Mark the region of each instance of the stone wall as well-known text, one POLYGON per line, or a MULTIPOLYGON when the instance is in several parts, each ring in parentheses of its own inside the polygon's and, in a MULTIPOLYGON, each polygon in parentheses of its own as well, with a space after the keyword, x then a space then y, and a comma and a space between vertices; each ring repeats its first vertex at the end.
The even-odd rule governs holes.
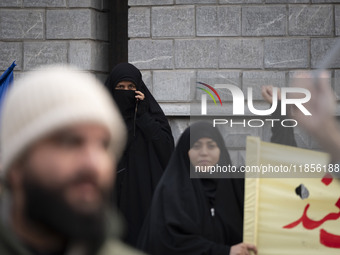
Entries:
MULTIPOLYGON (((266 83, 286 87, 290 76, 297 71, 315 68, 340 33, 340 5, 340 1, 324 0, 160 0, 129 0, 129 61, 143 70, 143 74, 153 93, 169 117, 176 139, 188 124, 190 112, 189 101, 193 95, 190 91, 190 79, 195 78, 203 79, 214 78, 224 78, 238 86, 244 91, 250 86, 256 91, 254 97, 259 105, 264 105, 259 88, 266 83)), ((245 135, 257 135, 268 141, 270 137, 270 128, 267 124, 265 128, 238 128, 222 127, 223 133, 235 164, 244 164, 245 135)), ((317 144, 300 130, 295 129, 298 146, 306 148, 318 148, 317 144)), ((331 76, 339 77, 340 59, 331 66, 331 76)), ((334 82, 335 91, 340 92, 339 86, 334 82)))
POLYGON ((108 49, 109 51, 107 1, 101 0, 0 0, 0 71, 6 70, 12 61, 16 60, 17 65, 15 69, 15 78, 25 71, 35 69, 38 65, 57 63, 70 63, 77 66, 82 69, 96 74, 101 80, 105 79, 109 68, 108 49))
MULTIPOLYGON (((189 101, 193 96, 189 89, 191 79, 224 78, 238 86, 244 91, 249 87, 256 88, 254 96, 257 104, 264 105, 258 88, 265 83, 286 86, 288 80, 295 71, 315 68, 317 64, 324 56, 340 33, 340 2, 335 0, 123 0, 129 3, 128 27, 129 41, 129 60, 142 70, 144 80, 168 116, 176 139, 188 124, 190 112, 189 101)), ((0 0, 0 72, 4 71, 16 59, 15 79, 24 72, 35 68, 39 65, 53 63, 70 63, 95 74, 104 82, 109 71, 110 52, 109 32, 109 0, 0 0)), ((224 135, 235 164, 242 164, 244 159, 245 135, 258 135, 269 141, 270 129, 268 125, 264 128, 232 128, 224 127, 224 135)), ((316 142, 296 128, 296 136, 299 146, 306 148, 317 148, 316 142)), ((340 59, 331 66, 331 74, 336 80, 340 75, 340 59)), ((340 93, 340 86, 334 81, 335 92, 340 93)))

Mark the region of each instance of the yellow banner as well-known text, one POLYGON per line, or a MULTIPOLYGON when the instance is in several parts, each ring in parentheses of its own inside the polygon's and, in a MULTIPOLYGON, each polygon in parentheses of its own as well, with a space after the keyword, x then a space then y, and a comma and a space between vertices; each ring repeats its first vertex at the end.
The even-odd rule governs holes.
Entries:
POLYGON ((329 159, 328 154, 293 147, 263 142, 257 137, 247 137, 246 162, 246 167, 257 166, 281 166, 291 170, 295 168, 299 171, 279 175, 287 178, 251 178, 255 177, 263 177, 262 173, 246 173, 244 221, 244 242, 257 244, 259 255, 293 255, 340 254, 340 181, 325 173, 322 167, 327 166, 329 159), (291 178, 297 176, 301 177, 300 172, 306 171, 308 175, 313 169, 320 172, 320 177, 314 178, 291 178))

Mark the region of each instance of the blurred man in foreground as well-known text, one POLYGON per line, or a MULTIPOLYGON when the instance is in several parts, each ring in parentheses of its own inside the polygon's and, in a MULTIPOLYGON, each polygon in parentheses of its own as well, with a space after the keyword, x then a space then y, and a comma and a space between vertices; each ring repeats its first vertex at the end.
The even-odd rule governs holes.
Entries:
MULTIPOLYGON (((333 164, 340 164, 340 130, 338 122, 334 116, 336 107, 335 95, 331 87, 330 78, 329 74, 326 71, 316 76, 311 72, 304 72, 296 75, 292 81, 290 86, 302 88, 309 90, 311 94, 311 99, 303 105, 312 115, 304 115, 298 108, 292 108, 292 115, 298 122, 300 126, 320 144, 325 151, 329 153, 333 164)), ((293 93, 291 98, 299 98, 299 93, 293 93)), ((338 178, 340 175, 337 174, 338 178)))
POLYGON ((5 190, 1 197, 0 240, 0 254, 42 254, 46 255, 71 254, 139 254, 112 238, 119 226, 119 220, 109 212, 108 200, 115 178, 115 168, 124 148, 126 137, 126 131, 122 120, 110 97, 100 83, 90 75, 65 67, 50 67, 29 73, 14 85, 7 95, 3 108, 1 119, 1 136, 2 176, 5 186, 5 190))

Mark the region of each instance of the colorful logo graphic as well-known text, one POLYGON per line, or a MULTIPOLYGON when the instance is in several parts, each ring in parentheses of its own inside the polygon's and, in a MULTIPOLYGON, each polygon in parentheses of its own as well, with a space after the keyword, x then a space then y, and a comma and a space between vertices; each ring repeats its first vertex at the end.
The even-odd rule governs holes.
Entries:
MULTIPOLYGON (((202 82, 198 82, 196 83, 204 86, 210 89, 217 97, 218 98, 221 105, 222 107, 222 102, 220 97, 216 90, 211 86, 205 83, 202 82)), ((196 88, 199 89, 207 93, 213 100, 216 106, 216 104, 217 104, 215 99, 212 93, 208 90, 204 88, 198 87, 196 88)))
MULTIPOLYGON (((261 109, 256 109, 254 104, 253 91, 252 87, 247 87, 247 100, 245 100, 244 92, 241 88, 236 85, 228 84, 215 84, 214 87, 202 82, 196 82, 196 83, 205 87, 195 87, 205 92, 201 96, 201 115, 207 115, 207 94, 211 97, 216 105, 217 105, 216 101, 213 94, 208 90, 210 90, 216 95, 220 103, 223 107, 221 99, 219 95, 215 89, 225 90, 225 88, 232 97, 232 111, 233 115, 245 115, 245 106, 247 105, 250 112, 255 115, 262 116, 266 116, 272 114, 276 109, 279 102, 277 92, 277 88, 273 88, 273 95, 272 104, 270 108, 265 110, 261 109)), ((311 98, 311 94, 309 90, 303 88, 287 87, 281 87, 281 115, 287 115, 286 109, 288 104, 293 104, 298 108, 306 115, 311 115, 311 113, 305 108, 303 104, 308 102, 311 98), (291 99, 286 97, 288 93, 299 93, 305 96, 304 97, 291 99)))

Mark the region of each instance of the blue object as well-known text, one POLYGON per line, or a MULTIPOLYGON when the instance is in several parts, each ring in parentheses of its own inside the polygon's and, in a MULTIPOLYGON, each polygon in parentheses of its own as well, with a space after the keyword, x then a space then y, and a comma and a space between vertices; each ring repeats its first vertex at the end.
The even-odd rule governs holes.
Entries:
POLYGON ((0 77, 0 108, 3 102, 7 91, 11 84, 12 84, 13 80, 13 70, 16 65, 14 60, 14 62, 11 65, 0 77))

